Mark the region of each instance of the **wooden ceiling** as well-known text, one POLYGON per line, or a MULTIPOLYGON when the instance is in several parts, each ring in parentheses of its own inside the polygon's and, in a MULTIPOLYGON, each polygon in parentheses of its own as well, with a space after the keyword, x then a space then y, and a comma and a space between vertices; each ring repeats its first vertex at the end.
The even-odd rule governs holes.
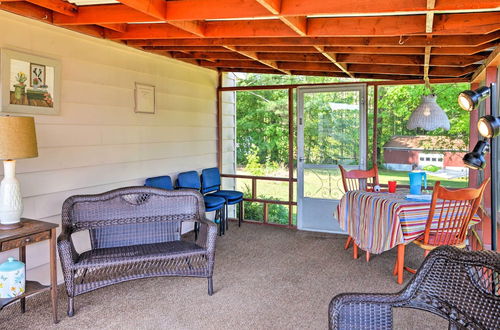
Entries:
POLYGON ((321 75, 341 77, 379 79, 470 79, 499 54, 500 28, 500 0, 353 0, 347 1, 327 0, 109 0, 1 0, 0 9, 43 21, 93 36, 123 43, 130 46, 204 67, 225 71, 306 75, 321 75))

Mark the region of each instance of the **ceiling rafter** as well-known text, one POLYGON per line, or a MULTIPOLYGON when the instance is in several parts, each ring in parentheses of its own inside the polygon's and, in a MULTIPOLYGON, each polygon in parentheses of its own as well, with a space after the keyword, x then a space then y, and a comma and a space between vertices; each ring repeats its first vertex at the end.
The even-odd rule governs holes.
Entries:
POLYGON ((265 60, 259 59, 258 54, 255 52, 240 51, 238 50, 233 46, 223 46, 226 48, 230 50, 245 56, 253 60, 271 68, 281 72, 285 74, 290 74, 289 70, 284 70, 279 68, 276 62, 272 61, 265 60))
POLYGON ((326 75, 342 77, 381 79, 418 79, 431 80, 437 78, 470 79, 478 74, 486 64, 500 62, 498 52, 500 37, 499 2, 495 0, 439 0, 386 0, 382 1, 354 0, 347 5, 339 1, 263 0, 123 0, 113 4, 79 6, 64 0, 2 0, 0 4, 1 9, 96 37, 111 39, 134 48, 216 70, 243 70, 247 72, 326 75))

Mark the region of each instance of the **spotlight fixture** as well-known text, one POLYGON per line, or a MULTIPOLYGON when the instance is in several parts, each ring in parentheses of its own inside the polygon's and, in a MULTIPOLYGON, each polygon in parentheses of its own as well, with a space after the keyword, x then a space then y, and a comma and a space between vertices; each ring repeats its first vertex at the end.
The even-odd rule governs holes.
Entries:
POLYGON ((490 87, 482 86, 475 90, 467 90, 460 93, 458 97, 458 102, 461 108, 469 112, 475 109, 482 100, 489 96, 490 92, 490 87))
POLYGON ((489 147, 489 143, 483 140, 479 140, 475 146, 472 152, 468 153, 463 157, 463 161, 466 166, 470 168, 475 170, 484 169, 486 165, 486 160, 484 156, 487 151, 488 151, 489 147))
POLYGON ((472 152, 466 154, 463 158, 464 165, 472 169, 481 170, 485 168, 486 162, 484 155, 488 150, 491 151, 491 164, 490 168, 491 186, 490 192, 491 210, 490 214, 491 222, 491 250, 497 251, 497 191, 499 183, 498 180, 498 155, 499 149, 498 142, 496 137, 500 134, 500 119, 498 111, 498 91, 495 83, 491 83, 489 87, 484 86, 479 88, 474 91, 470 90, 464 91, 459 94, 458 101, 461 108, 469 112, 475 109, 481 101, 490 95, 490 114, 480 118, 477 125, 480 135, 486 138, 478 141, 472 152), (489 139, 489 144, 486 140, 489 139))
POLYGON ((495 137, 495 136, 499 135, 500 131, 500 118, 489 115, 487 115, 480 118, 477 125, 479 133, 484 137, 489 138, 495 137))

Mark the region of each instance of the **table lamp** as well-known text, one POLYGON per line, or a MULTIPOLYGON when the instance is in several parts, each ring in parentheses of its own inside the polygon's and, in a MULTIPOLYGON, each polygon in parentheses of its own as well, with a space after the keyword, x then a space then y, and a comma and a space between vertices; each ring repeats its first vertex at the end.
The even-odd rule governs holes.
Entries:
POLYGON ((22 226, 20 219, 23 210, 22 197, 19 183, 15 176, 15 169, 16 159, 31 158, 38 156, 37 144, 34 120, 34 117, 8 116, 0 116, 0 159, 2 159, 4 164, 4 177, 0 184, 0 230, 17 228, 22 226))

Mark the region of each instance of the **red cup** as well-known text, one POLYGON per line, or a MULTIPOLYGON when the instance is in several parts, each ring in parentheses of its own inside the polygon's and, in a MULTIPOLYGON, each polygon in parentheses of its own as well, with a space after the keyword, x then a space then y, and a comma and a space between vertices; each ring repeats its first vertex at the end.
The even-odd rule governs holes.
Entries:
POLYGON ((397 182, 398 181, 388 181, 388 187, 389 193, 394 193, 396 192, 397 182))

